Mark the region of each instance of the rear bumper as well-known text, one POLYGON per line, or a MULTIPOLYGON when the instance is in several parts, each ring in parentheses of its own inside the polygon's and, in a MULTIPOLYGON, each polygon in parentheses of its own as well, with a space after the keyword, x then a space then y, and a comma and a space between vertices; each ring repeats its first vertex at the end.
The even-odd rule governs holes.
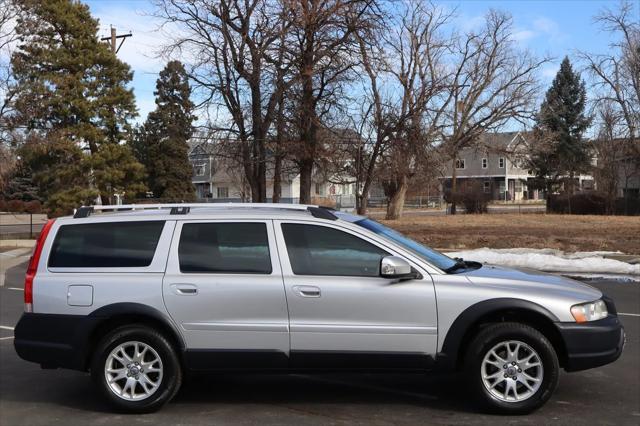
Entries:
POLYGON ((610 315, 606 318, 588 323, 556 323, 564 341, 567 357, 565 367, 565 371, 577 371, 589 369, 611 363, 618 359, 622 353, 625 342, 625 333, 617 315, 610 315))
POLYGON ((78 370, 85 370, 86 366, 88 337, 99 319, 85 316, 24 313, 15 328, 14 333, 14 346, 17 353, 22 359, 41 364, 43 368, 66 368, 78 370))

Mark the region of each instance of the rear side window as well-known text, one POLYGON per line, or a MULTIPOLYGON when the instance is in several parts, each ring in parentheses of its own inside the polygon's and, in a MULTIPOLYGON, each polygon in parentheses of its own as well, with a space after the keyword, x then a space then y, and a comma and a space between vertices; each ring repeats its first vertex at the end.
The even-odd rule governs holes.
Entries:
POLYGON ((229 273, 270 274, 272 270, 266 224, 262 223, 189 223, 183 225, 178 250, 180 268, 181 272, 190 273, 229 273))
POLYGON ((107 267, 145 267, 151 264, 165 221, 141 221, 139 222, 112 222, 70 225, 64 225, 60 227, 54 241, 48 263, 48 267, 94 267, 98 268, 107 267))
POLYGON ((282 229, 290 261, 294 274, 299 275, 322 275, 379 277, 380 260, 388 253, 372 244, 351 234, 331 228, 311 225, 297 224, 282 224, 282 229))

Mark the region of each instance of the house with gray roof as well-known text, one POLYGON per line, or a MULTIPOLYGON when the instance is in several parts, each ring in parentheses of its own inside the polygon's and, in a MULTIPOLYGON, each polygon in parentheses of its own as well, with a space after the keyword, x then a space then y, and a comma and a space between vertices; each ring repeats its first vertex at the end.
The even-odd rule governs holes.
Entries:
MULTIPOLYGON (((526 167, 528 151, 527 146, 530 133, 526 132, 485 133, 474 145, 461 150, 457 159, 446 163, 443 175, 442 182, 444 191, 450 190, 454 164, 455 168, 457 189, 461 192, 472 185, 488 194, 492 200, 519 201, 544 199, 545 195, 543 191, 533 188, 532 184, 534 176, 526 167)), ((577 178, 579 184, 578 188, 586 190, 594 188, 593 176, 582 175, 577 178)))

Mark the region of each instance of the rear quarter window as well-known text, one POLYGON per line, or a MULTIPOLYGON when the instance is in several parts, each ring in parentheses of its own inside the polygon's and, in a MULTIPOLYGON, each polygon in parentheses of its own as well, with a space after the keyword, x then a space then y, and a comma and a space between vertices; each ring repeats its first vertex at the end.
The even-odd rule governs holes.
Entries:
POLYGON ((142 221, 140 222, 110 222, 83 224, 62 225, 59 229, 54 240, 48 262, 49 267, 83 268, 90 267, 102 268, 107 267, 145 267, 151 265, 165 221, 142 221))

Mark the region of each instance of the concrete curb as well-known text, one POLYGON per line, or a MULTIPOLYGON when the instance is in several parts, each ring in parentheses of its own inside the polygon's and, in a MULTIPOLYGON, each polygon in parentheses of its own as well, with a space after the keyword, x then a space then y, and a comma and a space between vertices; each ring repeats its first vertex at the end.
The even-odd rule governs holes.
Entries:
POLYGON ((0 248, 34 248, 36 240, 31 239, 9 239, 5 240, 0 240, 0 248))

